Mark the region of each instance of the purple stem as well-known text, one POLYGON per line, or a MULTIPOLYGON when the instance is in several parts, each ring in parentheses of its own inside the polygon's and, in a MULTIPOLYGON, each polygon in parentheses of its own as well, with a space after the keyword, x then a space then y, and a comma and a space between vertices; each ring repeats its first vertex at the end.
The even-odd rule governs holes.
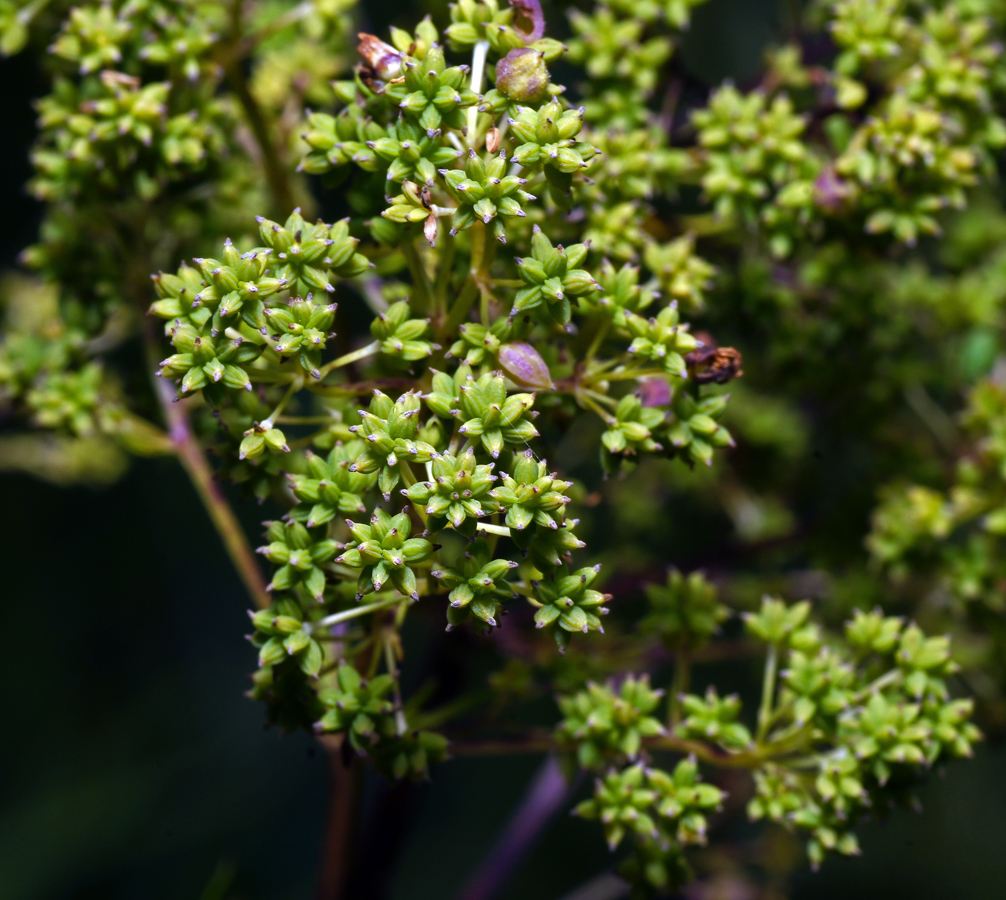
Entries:
POLYGON ((539 769, 518 806, 488 855, 458 895, 458 900, 489 900, 498 895, 508 880, 515 873, 524 857, 556 813, 567 801, 576 784, 568 783, 554 755, 550 754, 539 769))

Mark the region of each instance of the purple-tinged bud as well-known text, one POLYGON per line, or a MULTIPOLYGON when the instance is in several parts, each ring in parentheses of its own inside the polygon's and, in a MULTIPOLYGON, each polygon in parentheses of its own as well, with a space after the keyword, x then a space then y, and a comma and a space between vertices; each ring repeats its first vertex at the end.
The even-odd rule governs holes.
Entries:
POLYGON ((670 384, 664 379, 657 377, 647 379, 640 382, 637 391, 643 407, 659 407, 668 405, 671 400, 670 384))
POLYGON ((529 48, 519 48, 510 51, 505 57, 498 62, 496 69, 496 87, 511 99, 519 102, 538 103, 547 99, 550 78, 543 53, 529 48))
POLYGON ((545 18, 541 7, 540 0, 511 0, 510 5, 514 12, 514 28, 524 39, 526 43, 532 43, 544 37, 545 31, 545 18), (525 26, 531 25, 529 29, 525 26))
POLYGON ((538 390, 553 389, 553 384, 549 368, 540 354, 530 345, 524 342, 513 342, 501 345, 498 356, 500 367, 510 380, 521 387, 538 390))

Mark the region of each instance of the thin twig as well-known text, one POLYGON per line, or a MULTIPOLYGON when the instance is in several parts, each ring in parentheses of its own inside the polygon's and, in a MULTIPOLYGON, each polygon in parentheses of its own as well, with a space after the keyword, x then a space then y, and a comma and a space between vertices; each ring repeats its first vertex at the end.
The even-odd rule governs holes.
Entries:
MULTIPOLYGON (((264 609, 271 605, 265 581, 243 529, 233 510, 221 491, 202 448, 192 431, 185 407, 180 403, 176 402, 169 384, 165 379, 154 375, 155 391, 163 413, 174 452, 188 475, 222 540, 229 556, 251 598, 257 607, 264 609)), ((158 357, 156 339, 151 328, 147 327, 144 332, 148 360, 158 357)))
POLYGON ((567 781, 555 757, 550 755, 541 766, 507 824, 480 865, 459 894, 460 900, 490 900, 499 895, 524 858, 561 807, 565 805, 571 793, 571 786, 567 781))
POLYGON ((612 873, 606 873, 596 877, 573 891, 565 895, 561 900, 617 900, 627 895, 630 890, 630 885, 620 877, 612 873))
POLYGON ((321 739, 330 759, 329 808, 317 894, 318 900, 338 900, 342 895, 349 858, 349 845, 353 830, 355 805, 360 768, 357 755, 353 754, 349 766, 344 762, 341 750, 341 742, 333 738, 321 739))

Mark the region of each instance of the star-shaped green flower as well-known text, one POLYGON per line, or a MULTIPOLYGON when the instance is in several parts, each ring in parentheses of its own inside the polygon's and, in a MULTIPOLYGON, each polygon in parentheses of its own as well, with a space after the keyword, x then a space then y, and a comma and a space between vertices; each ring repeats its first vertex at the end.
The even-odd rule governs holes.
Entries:
POLYGON ((284 304, 265 308, 263 312, 276 344, 272 349, 282 357, 295 357, 301 369, 315 379, 320 379, 321 356, 329 337, 334 337, 329 332, 332 327, 337 306, 335 303, 316 303, 310 293, 306 298, 295 297, 284 304))
POLYGON ((434 41, 421 61, 408 56, 402 56, 403 80, 390 82, 385 91, 386 95, 398 104, 406 118, 415 122, 431 136, 441 126, 459 131, 465 124, 465 110, 478 102, 478 95, 465 84, 468 66, 446 66, 442 48, 434 41))
POLYGON ((351 426, 349 430, 363 438, 363 449, 360 455, 350 466, 350 471, 365 473, 380 472, 378 486, 385 498, 389 499, 390 493, 399 482, 398 456, 419 462, 428 462, 436 452, 433 446, 417 439, 419 425, 420 399, 417 393, 409 392, 400 396, 396 401, 376 389, 368 410, 358 410, 363 420, 359 426, 351 426))
POLYGON ((674 301, 649 320, 637 315, 626 316, 626 327, 635 338, 628 351, 642 359, 655 362, 662 367, 667 374, 682 378, 688 378, 684 355, 696 349, 700 343, 688 331, 689 325, 681 323, 677 302, 674 301))
POLYGON ((381 353, 408 362, 415 361, 429 356, 439 345, 423 339, 429 330, 430 320, 410 318, 410 308, 408 302, 403 300, 390 305, 386 311, 378 315, 371 324, 371 333, 376 339, 381 341, 381 353))
POLYGON ((565 516, 565 505, 570 501, 563 493, 573 484, 558 478, 555 472, 549 473, 545 462, 536 460, 530 451, 515 455, 511 474, 501 473, 502 485, 490 491, 490 495, 506 513, 506 525, 514 531, 522 531, 532 524, 555 530, 562 526, 565 516))
POLYGON ((508 396, 503 376, 499 373, 486 373, 476 381, 470 380, 460 386, 460 409, 457 414, 464 420, 458 432, 470 439, 480 438, 483 447, 495 460, 506 444, 525 445, 538 434, 530 419, 534 398, 533 394, 519 393, 508 396))
POLYGON ((388 163, 387 180, 399 184, 406 180, 432 186, 439 170, 454 163, 460 155, 459 151, 446 142, 440 129, 435 130, 431 136, 410 122, 402 121, 389 127, 387 136, 366 143, 377 156, 388 163))
POLYGON ((519 143, 513 154, 512 161, 529 170, 543 166, 551 167, 567 175, 587 168, 595 150, 588 144, 575 142, 573 138, 581 131, 585 108, 564 110, 555 98, 536 111, 522 106, 516 118, 508 118, 511 138, 519 143))
POLYGON ((305 623, 303 610, 297 599, 288 596, 277 599, 268 609, 256 611, 251 617, 255 631, 251 638, 253 645, 259 648, 259 667, 271 667, 291 658, 295 660, 300 670, 308 676, 317 676, 323 660, 322 647, 311 636, 309 623, 305 623))
POLYGON ((604 631, 599 616, 609 612, 602 604, 612 596, 589 588, 601 570, 598 564, 592 568, 583 568, 574 573, 560 576, 548 580, 532 582, 535 598, 541 605, 535 615, 536 628, 549 628, 561 652, 567 646, 570 634, 575 632, 604 631))
POLYGON ((364 450, 363 441, 353 440, 344 444, 339 441, 325 460, 309 451, 306 458, 308 473, 288 475, 293 494, 302 502, 291 511, 291 516, 310 528, 330 522, 337 514, 346 515, 365 511, 362 495, 377 482, 377 473, 352 472, 350 466, 364 450))
POLYGON ((313 292, 334 292, 331 275, 347 278, 357 277, 372 266, 367 258, 355 250, 359 240, 349 235, 349 219, 329 225, 320 220, 313 224, 306 223, 298 207, 283 225, 261 217, 257 219, 262 240, 272 252, 270 262, 275 265, 277 277, 287 284, 292 293, 303 295, 313 292))
POLYGON ((368 525, 348 522, 353 539, 335 561, 344 565, 362 570, 358 584, 357 600, 369 592, 381 590, 388 581, 404 595, 418 601, 414 566, 429 557, 433 550, 433 544, 422 538, 410 538, 411 522, 405 512, 391 517, 385 510, 376 509, 368 525))
POLYGON ((600 286, 586 270, 578 268, 587 256, 588 248, 586 244, 578 244, 565 248, 561 245, 556 249, 536 224, 531 239, 532 257, 516 258, 520 277, 528 286, 518 291, 510 315, 511 319, 524 312, 541 308, 545 318, 568 326, 572 313, 570 299, 600 289, 600 286))
POLYGON ((498 507, 490 495, 490 489, 497 476, 492 474, 493 464, 477 465, 474 450, 470 448, 460 455, 444 454, 433 459, 430 466, 433 480, 417 482, 402 492, 410 501, 425 506, 425 513, 430 517, 428 527, 432 530, 439 530, 447 523, 463 534, 474 535, 477 519, 494 511, 498 507))
POLYGON ((179 395, 187 395, 199 390, 204 390, 210 403, 219 403, 223 398, 223 390, 211 390, 217 386, 249 391, 253 388, 246 367, 260 355, 262 348, 254 343, 241 338, 215 337, 199 331, 189 323, 179 321, 169 329, 169 336, 177 352, 161 362, 158 374, 165 378, 180 382, 179 395))
POLYGON ((278 567, 267 590, 284 591, 303 586, 311 597, 320 602, 323 596, 326 578, 322 566, 333 559, 338 551, 338 546, 334 540, 314 537, 305 526, 297 522, 273 521, 265 534, 270 543, 257 549, 270 561, 278 567))
POLYGON ((493 234, 502 243, 506 242, 504 226, 496 217, 522 217, 526 215, 520 205, 536 198, 522 189, 527 179, 507 174, 507 160, 505 151, 501 151, 486 164, 474 149, 470 149, 464 170, 452 169, 441 169, 440 173, 444 178, 448 192, 458 205, 452 223, 451 234, 466 230, 480 220, 486 225, 493 223, 493 234))
POLYGON ((665 418, 665 410, 643 406, 641 399, 635 394, 628 394, 619 401, 613 417, 608 424, 608 428, 602 435, 602 443, 606 451, 611 454, 633 454, 640 451, 651 452, 660 450, 663 446, 653 439, 653 430, 663 423, 665 418))
POLYGON ((393 705, 388 696, 394 688, 394 679, 386 673, 365 680, 354 667, 343 663, 336 671, 336 687, 322 690, 318 695, 327 710, 315 727, 318 731, 344 733, 351 746, 358 754, 365 754, 379 738, 379 723, 393 712, 393 705))
POLYGON ((503 607, 503 601, 517 597, 506 581, 506 574, 518 564, 510 559, 494 559, 487 543, 483 540, 475 540, 453 567, 432 572, 433 576, 450 589, 447 614, 449 631, 468 620, 473 616, 492 627, 496 627, 503 607))

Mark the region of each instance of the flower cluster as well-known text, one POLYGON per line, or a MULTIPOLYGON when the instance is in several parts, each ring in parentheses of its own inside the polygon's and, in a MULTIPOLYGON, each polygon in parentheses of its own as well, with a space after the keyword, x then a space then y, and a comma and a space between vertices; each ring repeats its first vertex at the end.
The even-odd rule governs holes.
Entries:
POLYGON ((1006 697, 1006 400, 1002 372, 1006 220, 989 195, 964 214, 1005 144, 1001 23, 988 3, 831 0, 811 5, 797 41, 771 52, 764 77, 744 92, 728 81, 701 100, 674 62, 696 0, 602 0, 571 11, 568 47, 550 36, 538 0, 456 0, 407 30, 357 35, 354 0, 223 4, 193 0, 83 0, 75 6, 0 1, 0 52, 46 46, 52 86, 40 100, 31 192, 47 204, 38 240, 21 259, 39 275, 1 280, 0 402, 4 427, 0 463, 61 480, 114 478, 127 452, 181 459, 249 588, 257 663, 251 694, 281 729, 306 729, 392 778, 423 779, 460 735, 492 730, 509 703, 558 688, 559 726, 534 737, 596 780, 576 813, 599 823, 610 846, 631 848, 619 871, 641 898, 676 889, 690 877, 686 848, 703 843, 726 794, 702 769, 745 770, 754 782, 748 814, 805 834, 811 861, 858 852, 858 822, 979 740, 971 697, 959 696, 947 631, 963 642, 983 715, 1006 697), (478 655, 478 689, 459 679, 447 697, 421 669, 422 616, 445 617, 450 647, 478 655), (765 654, 760 704, 701 678, 703 664, 747 665, 751 653, 765 654), (231 481, 264 505, 265 539, 256 558, 215 479, 231 481), (639 574, 665 571, 669 554, 708 561, 711 576, 669 568, 664 583, 639 585, 639 574), (754 599, 785 584, 815 600, 754 599), (861 528, 879 491, 867 545, 873 565, 863 566, 861 528), (968 407, 959 422, 943 412, 964 397, 968 407))

